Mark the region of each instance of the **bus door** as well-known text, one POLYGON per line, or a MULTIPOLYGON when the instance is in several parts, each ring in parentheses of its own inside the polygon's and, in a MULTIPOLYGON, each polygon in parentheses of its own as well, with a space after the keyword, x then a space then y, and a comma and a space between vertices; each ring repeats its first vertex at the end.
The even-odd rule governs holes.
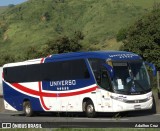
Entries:
POLYGON ((109 76, 107 71, 105 67, 102 66, 100 69, 98 78, 96 78, 97 80, 97 84, 98 82, 99 88, 97 94, 98 101, 97 102, 99 103, 97 103, 99 107, 99 110, 102 111, 111 111, 112 109, 112 101, 110 97, 111 93, 110 90, 111 92, 111 84, 109 76))
POLYGON ((90 58, 89 61, 91 67, 94 74, 95 79, 97 84, 98 84, 99 87, 96 92, 96 101, 97 109, 98 111, 102 111, 111 110, 112 105, 112 101, 110 97, 111 91, 110 93, 111 89, 111 84, 107 69, 103 66, 105 63, 106 62, 102 59, 92 58, 90 58))

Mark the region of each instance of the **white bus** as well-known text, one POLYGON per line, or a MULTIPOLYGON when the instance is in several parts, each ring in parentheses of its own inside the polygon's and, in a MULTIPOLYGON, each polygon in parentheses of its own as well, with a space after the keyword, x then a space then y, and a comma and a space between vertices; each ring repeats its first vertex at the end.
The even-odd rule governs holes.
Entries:
POLYGON ((4 101, 5 109, 15 111, 24 111, 26 116, 33 116, 35 112, 43 111, 48 112, 85 112, 88 117, 95 117, 97 112, 119 112, 151 109, 153 104, 152 92, 151 90, 149 76, 146 69, 145 65, 142 59, 139 55, 130 52, 118 51, 96 51, 94 52, 88 52, 66 53, 62 54, 52 55, 48 57, 39 59, 29 60, 22 62, 6 64, 3 67, 3 89, 4 101))

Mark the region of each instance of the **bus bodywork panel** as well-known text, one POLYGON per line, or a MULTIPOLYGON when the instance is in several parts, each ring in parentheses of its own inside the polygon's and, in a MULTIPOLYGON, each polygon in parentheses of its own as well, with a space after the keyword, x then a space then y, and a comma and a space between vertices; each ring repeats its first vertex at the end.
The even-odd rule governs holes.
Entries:
MULTIPOLYGON (((71 111, 71 112, 75 111, 79 112, 83 111, 83 106, 82 104, 84 99, 91 99, 95 107, 95 112, 117 112, 122 111, 137 110, 150 109, 152 106, 152 93, 151 91, 147 93, 140 95, 125 95, 119 94, 103 89, 98 85, 91 66, 88 61, 89 58, 103 59, 104 61, 108 59, 112 59, 114 61, 129 61, 142 60, 142 58, 136 54, 128 52, 122 52, 118 51, 116 52, 112 51, 110 52, 97 52, 77 53, 73 53, 54 55, 45 58, 30 60, 24 62, 14 63, 4 65, 4 69, 6 68, 31 65, 36 66, 33 68, 40 68, 37 66, 46 63, 50 64, 48 69, 45 68, 42 76, 47 74, 44 73, 48 70, 50 75, 61 71, 63 72, 62 68, 62 63, 57 64, 59 65, 50 65, 53 63, 65 61, 69 61, 83 59, 86 65, 87 71, 88 69, 88 74, 83 74, 79 73, 83 71, 83 66, 77 64, 77 65, 72 64, 71 68, 74 68, 81 71, 74 73, 72 72, 73 75, 79 74, 78 78, 65 79, 68 77, 70 78, 70 75, 64 75, 63 79, 55 79, 55 77, 62 77, 57 75, 53 76, 55 80, 50 80, 46 77, 45 80, 39 81, 29 82, 30 78, 37 79, 29 73, 28 74, 29 77, 27 82, 25 82, 21 79, 17 78, 11 79, 13 78, 8 78, 12 82, 7 82, 4 74, 3 85, 5 109, 12 110, 16 110, 20 111, 23 110, 23 101, 28 100, 31 102, 32 107, 34 111, 71 111), (58 70, 51 71, 52 66, 58 67, 58 70), (87 78, 84 79, 80 79, 82 74, 87 78), (14 81, 20 81, 16 83, 14 81)), ((38 74, 39 72, 34 69, 33 72, 38 74)), ((23 70, 25 74, 29 70, 23 70)), ((65 63, 64 67, 67 67, 67 63, 65 63)), ((43 79, 40 75, 38 79, 43 79)), ((22 69, 26 69, 23 66, 22 69)), ((5 69, 4 72, 5 75, 5 69)))

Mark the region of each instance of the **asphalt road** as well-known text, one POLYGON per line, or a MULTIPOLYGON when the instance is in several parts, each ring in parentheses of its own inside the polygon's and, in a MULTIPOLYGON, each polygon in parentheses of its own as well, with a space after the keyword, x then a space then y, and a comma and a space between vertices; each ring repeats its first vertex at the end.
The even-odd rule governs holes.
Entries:
POLYGON ((42 113, 37 115, 33 117, 28 117, 24 116, 22 112, 6 112, 6 111, 0 113, 0 123, 9 123, 7 122, 16 123, 46 123, 43 127, 45 126, 50 127, 51 125, 52 129, 54 127, 92 127, 94 128, 98 126, 98 127, 135 127, 136 124, 142 124, 142 126, 146 126, 152 124, 159 128, 160 128, 160 114, 152 114, 141 112, 133 112, 135 113, 129 112, 127 116, 118 116, 115 114, 99 114, 99 116, 95 118, 88 118, 82 113, 71 113, 67 114, 63 113, 57 114, 59 113, 42 113))

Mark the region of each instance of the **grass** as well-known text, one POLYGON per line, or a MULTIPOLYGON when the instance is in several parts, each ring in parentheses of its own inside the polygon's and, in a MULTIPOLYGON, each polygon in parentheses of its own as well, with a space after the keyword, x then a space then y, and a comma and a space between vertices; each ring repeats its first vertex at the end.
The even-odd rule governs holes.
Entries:
POLYGON ((7 8, 6 6, 0 6, 0 14, 4 12, 7 8))
POLYGON ((9 51, 11 55, 24 55, 24 53, 29 46, 35 46, 39 49, 41 45, 44 45, 47 41, 56 39, 57 37, 66 35, 72 37, 75 31, 81 31, 84 35, 84 39, 81 44, 84 46, 84 50, 118 50, 122 43, 118 43, 115 39, 115 37, 120 28, 124 28, 130 25, 139 18, 143 15, 152 10, 153 6, 159 0, 140 0, 107 0, 109 1, 101 0, 80 0, 82 1, 74 0, 38 0, 40 1, 33 0, 29 1, 11 8, 9 8, 0 14, 0 23, 4 22, 7 26, 7 30, 0 34, 0 54, 3 52, 9 51), (44 14, 48 13, 48 20, 44 20, 44 14))

